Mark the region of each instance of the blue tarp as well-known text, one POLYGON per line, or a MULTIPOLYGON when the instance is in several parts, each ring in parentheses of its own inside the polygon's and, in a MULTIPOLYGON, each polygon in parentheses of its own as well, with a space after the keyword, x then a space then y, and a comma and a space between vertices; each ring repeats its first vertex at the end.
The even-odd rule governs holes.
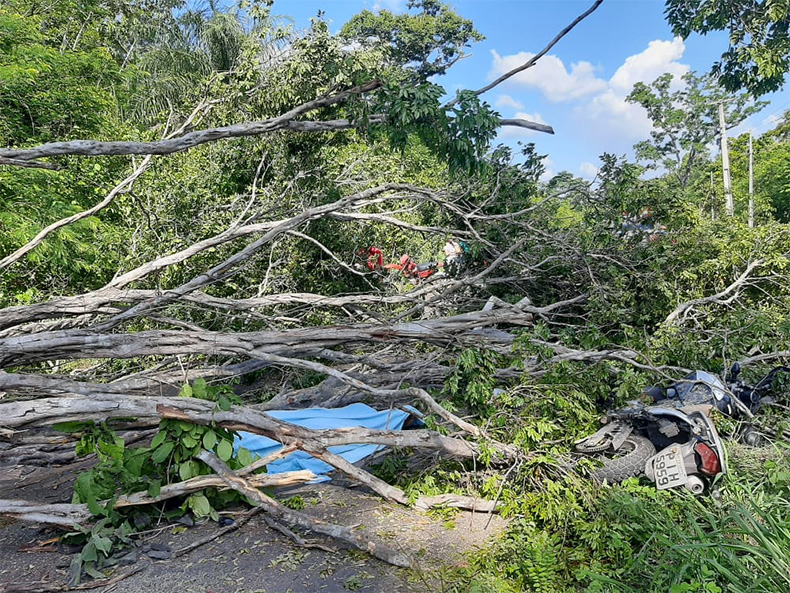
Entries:
MULTIPOLYGON (((399 430, 410 415, 406 412, 396 409, 380 411, 361 403, 357 403, 341 408, 330 409, 322 408, 311 408, 299 410, 271 411, 266 413, 277 419, 311 429, 331 429, 357 427, 384 430, 399 430)), ((306 469, 321 477, 315 481, 328 481, 328 477, 322 475, 334 470, 333 467, 301 451, 297 451, 266 466, 269 474, 306 469)), ((258 457, 264 457, 282 448, 281 444, 267 437, 246 432, 239 432, 234 448, 243 447, 258 457)), ((352 463, 356 462, 383 448, 381 445, 357 445, 330 446, 329 451, 339 455, 352 463)))

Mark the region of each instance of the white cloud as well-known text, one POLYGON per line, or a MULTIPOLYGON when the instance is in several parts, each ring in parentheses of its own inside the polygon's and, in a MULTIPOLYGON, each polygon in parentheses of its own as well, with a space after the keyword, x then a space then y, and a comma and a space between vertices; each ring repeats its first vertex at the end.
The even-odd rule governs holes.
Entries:
POLYGON ((652 125, 644 109, 639 105, 627 102, 626 98, 637 82, 650 83, 663 74, 669 72, 675 76, 674 87, 679 89, 682 84, 680 77, 689 71, 689 66, 678 61, 683 55, 685 47, 681 39, 676 38, 672 41, 651 40, 646 49, 638 54, 629 56, 608 81, 608 88, 574 110, 574 115, 579 121, 579 129, 583 130, 594 140, 604 146, 607 151, 617 153, 627 151, 635 142, 649 138, 652 125))
POLYGON ((597 175, 599 168, 595 165, 587 161, 581 163, 579 167, 579 171, 582 177, 589 179, 593 179, 597 175))
POLYGON ((509 95, 500 95, 495 102, 495 106, 498 108, 509 108, 518 110, 520 109, 524 109, 524 104, 518 101, 509 95))
POLYGON ((542 161, 545 168, 544 173, 540 176, 539 180, 545 183, 549 181, 556 175, 555 169, 555 164, 548 156, 542 161))
MULTIPOLYGON (((571 68, 569 72, 562 61, 554 55, 545 55, 534 66, 515 75, 507 82, 511 86, 519 86, 538 89, 552 102, 561 102, 573 100, 606 89, 606 81, 595 77, 595 67, 589 62, 579 62, 571 64, 571 68)), ((494 79, 526 62, 536 54, 524 52, 501 57, 496 51, 492 50, 493 63, 489 74, 490 78, 494 79)))
MULTIPOLYGON (((540 59, 534 67, 516 75, 506 83, 509 94, 500 96, 496 105, 516 108, 515 103, 536 104, 527 97, 527 92, 538 92, 551 103, 572 102, 571 109, 559 105, 542 107, 543 111, 555 126, 557 133, 575 145, 567 150, 571 153, 583 150, 587 152, 594 151, 595 156, 607 152, 619 155, 629 153, 636 142, 649 138, 652 124, 642 106, 626 102, 626 98, 637 82, 650 83, 667 71, 674 75, 672 91, 683 87, 681 77, 689 71, 689 66, 681 62, 686 47, 680 37, 670 40, 656 40, 649 42, 643 51, 625 58, 609 79, 604 78, 599 69, 589 62, 572 63, 569 69, 558 56, 548 55, 540 59)), ((489 76, 493 79, 522 64, 534 55, 525 52, 503 56, 492 50, 492 61, 489 76)), ((516 128, 506 128, 499 134, 502 140, 528 137, 536 133, 516 128)), ((581 164, 579 170, 588 177, 594 176, 595 166, 587 162, 581 164)), ((518 117, 544 122, 540 114, 519 113, 518 117)))
POLYGON ((757 126, 759 129, 764 127, 769 128, 774 128, 785 119, 776 112, 769 115, 762 120, 757 126))
MULTIPOLYGON (((499 139, 515 139, 542 134, 541 132, 515 126, 504 126, 499 133, 499 139)), ((523 119, 542 124, 548 125, 542 116, 538 113, 517 112, 514 116, 515 119, 523 119)))
POLYGON ((610 88, 618 92, 628 94, 637 82, 650 83, 663 74, 668 72, 674 75, 676 80, 689 71, 689 66, 676 61, 682 57, 685 50, 685 46, 681 38, 676 38, 672 41, 656 40, 649 42, 647 49, 640 53, 628 57, 611 78, 609 82, 610 88))
POLYGON ((617 152, 629 147, 635 142, 648 138, 652 128, 652 124, 645 111, 641 106, 627 102, 624 96, 611 90, 607 91, 596 96, 589 102, 576 108, 573 115, 581 122, 577 128, 586 132, 592 137, 606 146, 611 146, 607 150, 617 152))

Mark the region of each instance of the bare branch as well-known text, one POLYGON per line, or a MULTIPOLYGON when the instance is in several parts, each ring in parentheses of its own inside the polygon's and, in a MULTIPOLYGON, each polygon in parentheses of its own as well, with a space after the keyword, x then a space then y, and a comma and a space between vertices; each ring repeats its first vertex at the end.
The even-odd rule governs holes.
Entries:
POLYGON ((0 165, 21 167, 26 168, 35 168, 51 170, 58 170, 62 167, 54 163, 30 161, 19 159, 9 158, 0 156, 0 165))
POLYGON ((428 509, 438 507, 443 507, 458 508, 468 510, 475 512, 494 512, 503 504, 475 497, 452 494, 443 494, 432 496, 424 496, 417 499, 414 506, 423 509, 428 509))
POLYGON ((501 126, 509 126, 518 127, 546 133, 554 135, 554 128, 546 124, 543 124, 524 119, 506 119, 502 118, 499 120, 501 126))
MULTIPOLYGON (((596 0, 593 5, 557 34, 545 47, 526 62, 504 74, 485 87, 475 91, 475 95, 480 95, 492 89, 513 76, 531 67, 552 48, 579 23, 591 14, 602 4, 603 0, 596 0)), ((448 107, 454 105, 458 99, 454 99, 447 104, 448 107)))
MULTIPOLYGON (((41 504, 20 500, 0 500, 0 514, 8 515, 23 520, 72 527, 81 523, 88 522, 95 518, 88 508, 88 504, 41 504)), ((185 496, 206 488, 227 489, 226 483, 216 475, 204 475, 180 482, 162 486, 159 494, 154 498, 146 492, 139 492, 118 497, 113 508, 120 508, 153 504, 181 496, 185 496)), ((246 479, 256 488, 266 488, 298 485, 314 480, 317 476, 308 470, 297 471, 274 474, 253 475, 246 479)), ((242 470, 240 474, 250 473, 242 470)))
POLYGON ((739 363, 742 367, 767 361, 772 361, 781 359, 790 360, 790 351, 786 350, 771 353, 761 354, 748 357, 740 360, 739 363))
POLYGON ((354 532, 351 528, 324 522, 313 518, 303 513, 289 509, 251 485, 249 482, 232 471, 215 455, 204 450, 198 457, 209 466, 232 488, 245 496, 257 506, 263 506, 268 514, 291 525, 296 525, 317 533, 329 536, 349 544, 393 565, 404 567, 411 567, 411 560, 403 554, 396 552, 379 542, 374 542, 360 532, 354 532))
MULTIPOLYGON (((110 288, 75 296, 55 298, 45 302, 5 308, 0 319, 0 338, 19 333, 10 329, 23 325, 29 334, 37 330, 24 325, 48 319, 85 316, 92 314, 116 314, 126 309, 131 304, 149 301, 161 294, 153 290, 118 290, 110 288)), ((180 302, 235 313, 247 313, 272 307, 305 305, 313 307, 334 308, 351 306, 392 305, 412 302, 421 298, 432 289, 425 285, 409 292, 392 295, 380 294, 363 294, 328 296, 312 293, 284 293, 244 299, 233 299, 218 297, 198 291, 184 296, 180 302)))
MULTIPOLYGON (((374 197, 387 192, 400 190, 413 191, 418 188, 408 184, 385 184, 385 185, 367 189, 340 199, 332 203, 311 208, 289 219, 269 224, 269 230, 262 236, 224 261, 177 288, 169 290, 149 301, 141 303, 118 315, 108 322, 96 328, 102 330, 110 329, 125 320, 139 315, 152 308, 178 299, 205 286, 230 277, 253 255, 276 237, 293 230, 312 220, 318 219, 340 209, 360 204, 374 197)), ((145 265, 115 280, 107 286, 120 287, 141 276, 186 258, 213 245, 227 240, 239 229, 230 229, 216 237, 192 246, 186 250, 145 265)))
POLYGON ((300 448, 307 445, 315 452, 332 446, 364 443, 402 447, 416 447, 445 452, 449 455, 465 458, 473 457, 477 452, 476 446, 463 440, 446 437, 427 430, 394 431, 357 428, 313 430, 278 420, 265 413, 243 406, 225 412, 216 410, 214 403, 190 398, 125 396, 107 395, 90 397, 65 397, 0 403, 2 427, 15 428, 47 425, 67 419, 104 420, 109 417, 174 418, 201 424, 215 424, 233 430, 241 430, 269 437, 286 444, 292 443, 300 448))
POLYGON ((472 312, 454 316, 388 325, 384 324, 365 324, 330 327, 310 327, 291 330, 268 332, 229 333, 202 331, 151 330, 124 334, 106 334, 89 330, 63 330, 16 336, 0 339, 0 368, 51 360, 98 358, 131 358, 139 356, 186 354, 197 354, 253 357, 265 361, 266 357, 290 353, 291 357, 316 355, 322 350, 344 345, 406 341, 420 341, 438 344, 451 344, 458 340, 504 340, 512 343, 512 334, 491 336, 477 332, 478 328, 504 323, 526 325, 533 319, 530 310, 541 311, 545 309, 524 307, 521 316, 514 315, 513 309, 472 312))
POLYGON ((62 155, 106 156, 111 155, 164 155, 183 151, 205 143, 225 139, 265 134, 284 129, 293 129, 305 131, 322 131, 332 129, 341 129, 348 124, 347 120, 339 120, 335 122, 295 122, 294 119, 312 111, 339 103, 354 95, 369 92, 380 87, 382 82, 373 82, 344 91, 331 96, 315 99, 302 104, 278 116, 263 121, 246 123, 197 131, 175 138, 149 142, 128 142, 124 141, 104 142, 89 140, 77 140, 62 142, 54 142, 28 149, 0 149, 0 157, 28 161, 41 158, 62 155))
POLYGON ((625 363, 638 369, 660 373, 671 372, 688 372, 687 369, 668 365, 654 366, 646 362, 639 362, 638 359, 645 359, 644 355, 636 351, 623 349, 595 350, 588 351, 569 348, 557 343, 533 339, 531 343, 544 347, 548 347, 557 354, 553 357, 545 360, 525 363, 525 370, 531 374, 536 375, 541 374, 540 369, 544 369, 554 364, 565 362, 598 362, 604 360, 608 360, 625 363))
POLYGON ((700 305, 711 303, 717 303, 721 304, 730 301, 738 295, 732 295, 729 300, 725 300, 726 297, 744 285, 754 269, 760 266, 765 262, 761 258, 751 262, 744 271, 736 280, 720 292, 713 295, 692 300, 678 305, 667 317, 664 321, 665 324, 682 324, 692 309, 700 305))
MULTIPOLYGON (((115 186, 100 203, 89 209, 58 221, 50 225, 41 231, 30 241, 25 245, 0 261, 0 271, 12 264, 44 241, 47 236, 59 229, 94 215, 112 203, 118 195, 130 191, 135 180, 141 176, 149 166, 152 156, 148 155, 139 166, 135 167, 134 171, 125 179, 115 186)), ((179 135, 192 125, 197 117, 215 103, 211 101, 201 101, 178 129, 169 134, 165 138, 171 138, 179 135)), ((27 161, 17 161, 21 162, 31 164, 27 161)))
POLYGON ((103 209, 113 202, 117 196, 130 190, 134 182, 147 168, 151 159, 150 154, 130 175, 114 187, 101 202, 86 210, 60 220, 53 223, 42 230, 30 241, 0 261, 0 271, 8 267, 40 244, 52 233, 73 223, 91 216, 103 209))

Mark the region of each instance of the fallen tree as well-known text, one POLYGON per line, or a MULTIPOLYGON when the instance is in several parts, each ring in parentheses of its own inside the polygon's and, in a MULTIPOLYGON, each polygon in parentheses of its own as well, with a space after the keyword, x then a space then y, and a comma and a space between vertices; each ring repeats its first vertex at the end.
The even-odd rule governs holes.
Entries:
MULTIPOLYGON (((480 426, 446 409, 431 395, 455 370, 457 353, 472 347, 507 353, 513 344, 515 329, 569 315, 587 298, 568 288, 556 302, 534 305, 527 294, 529 280, 557 261, 572 262, 579 252, 575 245, 546 248, 554 239, 530 224, 530 217, 541 205, 564 196, 564 191, 502 213, 497 206, 498 183, 438 188, 405 181, 377 182, 357 177, 353 162, 329 183, 310 185, 312 173, 328 179, 331 172, 300 170, 290 179, 278 177, 268 148, 285 153, 289 138, 341 132, 400 129, 403 107, 414 110, 407 124, 412 132, 423 134, 432 150, 452 163, 482 159, 490 141, 469 118, 553 133, 548 125, 499 117, 476 98, 534 64, 602 2, 598 0, 530 60, 485 87, 441 104, 434 96, 431 109, 448 129, 440 130, 413 105, 391 95, 390 82, 377 78, 358 84, 315 86, 306 98, 254 120, 221 125, 220 109, 238 99, 235 89, 220 97, 206 95, 182 118, 173 113, 158 139, 58 140, 31 147, 0 148, 0 166, 67 170, 81 156, 115 160, 126 173, 95 205, 42 227, 26 242, 1 255, 0 272, 7 279, 25 274, 27 262, 61 234, 93 217, 125 212, 140 220, 128 224, 129 257, 102 284, 16 303, 5 295, 0 324, 0 436, 5 442, 4 459, 18 460, 35 453, 36 439, 52 439, 48 427, 74 421, 135 428, 143 444, 157 440, 173 422, 202 427, 204 435, 240 430, 268 436, 287 448, 303 450, 397 504, 411 504, 404 492, 329 451, 330 446, 353 443, 425 450, 461 459, 511 463, 519 454, 515 448, 492 440, 480 426), (213 145, 232 147, 248 138, 263 150, 256 170, 245 172, 245 190, 214 211, 217 223, 193 234, 189 228, 166 245, 158 244, 168 223, 155 220, 169 200, 166 191, 146 207, 139 196, 155 194, 156 175, 169 166, 162 157, 210 150, 213 145), (425 236, 439 247, 447 236, 458 236, 476 245, 460 274, 445 273, 421 282, 352 264, 346 250, 351 237, 368 228, 379 234, 425 236), (276 420, 263 410, 302 405, 337 405, 365 399, 381 407, 417 406, 435 419, 443 431, 310 430, 276 420), (278 284, 296 284, 277 267, 307 245, 355 285, 350 291, 329 290, 327 280, 316 281, 319 291, 279 290, 278 284), (233 379, 248 380, 269 392, 264 404, 177 397, 185 388, 199 384, 228 395, 233 379), (288 378, 320 377, 312 389, 289 384, 288 378), (363 104, 376 105, 377 112, 355 117, 352 110, 363 104), (492 298, 492 287, 506 286, 511 299, 492 298), (12 453, 27 440, 23 456, 12 453)), ((164 485, 158 492, 117 492, 111 509, 158 503, 207 489, 235 489, 275 518, 341 539, 400 566, 410 562, 346 528, 313 523, 258 491, 260 487, 309 479, 306 474, 278 478, 252 475, 250 467, 233 470, 216 454, 217 440, 180 465, 200 462, 215 472, 164 485)), ((29 520, 71 524, 87 520, 97 504, 43 506, 32 501, 2 501, 0 512, 29 520)), ((418 508, 442 505, 484 508, 478 498, 455 495, 419 499, 418 508)), ((70 460, 60 441, 48 457, 42 450, 39 464, 70 460)), ((114 433, 115 444, 121 450, 127 443, 114 433)), ((146 461, 157 458, 153 445, 146 461)))

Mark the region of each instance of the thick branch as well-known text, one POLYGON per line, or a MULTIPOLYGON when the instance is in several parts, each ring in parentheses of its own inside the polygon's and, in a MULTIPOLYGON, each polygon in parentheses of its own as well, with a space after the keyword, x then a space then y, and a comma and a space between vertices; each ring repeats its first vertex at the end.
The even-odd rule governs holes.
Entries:
POLYGON ((0 156, 0 165, 13 166, 27 168, 35 168, 51 170, 59 170, 61 167, 54 163, 31 161, 4 157, 0 156))
POLYGON ((27 521, 65 526, 74 526, 82 522, 89 520, 93 517, 86 505, 81 505, 64 503, 58 504, 40 504, 23 500, 0 500, 0 515, 8 515, 27 521))
POLYGON ((475 497, 452 494, 444 494, 440 495, 419 497, 415 502, 415 507, 426 510, 431 508, 440 507, 446 507, 463 509, 475 512, 485 512, 489 513, 496 512, 502 504, 492 501, 475 497))
POLYGON ((109 383, 94 383, 87 381, 78 381, 66 376, 55 374, 25 374, 0 372, 0 392, 12 392, 18 395, 34 397, 50 397, 58 394, 88 396, 101 396, 105 394, 124 395, 176 395, 184 383, 191 383, 200 378, 211 379, 236 377, 258 371, 270 365, 263 361, 249 360, 238 364, 216 365, 186 369, 181 368, 159 371, 154 368, 144 372, 124 376, 109 383))
MULTIPOLYGON (((283 129, 309 129, 313 127, 321 129, 321 125, 330 122, 293 122, 294 119, 312 111, 339 103, 354 95, 369 92, 381 86, 381 82, 375 81, 370 83, 341 92, 329 97, 320 98, 307 102, 271 119, 197 131, 175 138, 149 142, 127 142, 123 141, 103 142, 88 140, 78 140, 48 143, 31 149, 0 149, 0 157, 29 161, 29 160, 60 155, 79 155, 96 156, 119 155, 164 155, 183 151, 205 143, 223 139, 259 135, 283 129)), ((328 129, 337 129, 334 125, 328 129)))
POLYGON ((370 444, 425 448, 464 458, 473 457, 477 451, 477 446, 459 439, 449 438, 427 430, 392 431, 357 428, 314 430, 278 420, 265 413, 246 407, 237 407, 225 412, 216 410, 214 403, 190 398, 162 397, 119 396, 109 394, 101 397, 64 397, 0 403, 0 426, 7 428, 42 426, 71 419, 88 420, 102 420, 125 417, 159 417, 176 418, 200 424, 216 423, 232 430, 241 430, 270 437, 280 442, 300 446, 305 443, 316 449, 349 444, 370 444))
MULTIPOLYGON (((21 520, 52 524, 68 527, 72 527, 78 524, 91 521, 95 518, 88 508, 87 504, 42 504, 21 500, 0 500, 0 515, 9 515, 21 520)), ((163 486, 158 496, 152 498, 145 491, 119 497, 114 505, 116 509, 132 506, 137 506, 156 503, 197 492, 206 488, 228 489, 226 482, 214 474, 196 477, 179 483, 163 486)), ((313 480, 317 477, 307 470, 269 475, 253 475, 246 479, 255 488, 267 488, 302 484, 313 480)))
POLYGON ((399 447, 413 447, 441 451, 447 454, 463 458, 475 457, 478 448, 473 444, 460 439, 449 438, 428 430, 379 430, 363 428, 311 429, 277 420, 265 413, 245 408, 223 412, 212 410, 187 409, 175 398, 169 398, 176 405, 158 404, 155 411, 162 417, 182 420, 199 424, 208 424, 215 422, 222 427, 237 431, 244 431, 262 435, 286 444, 291 444, 311 453, 322 451, 333 446, 355 444, 372 444, 399 447))
POLYGON ((508 119, 500 118, 500 126, 508 126, 519 127, 546 133, 554 135, 554 128, 549 125, 531 121, 524 119, 508 119))
MULTIPOLYGON (((4 308, 0 321, 0 338, 16 334, 18 330, 8 331, 13 328, 49 319, 77 317, 93 314, 116 314, 134 304, 150 300, 161 294, 154 290, 143 290, 106 288, 76 296, 58 297, 44 302, 4 308)), ((435 292, 435 282, 430 285, 424 285, 408 292, 391 295, 379 294, 356 294, 329 296, 313 293, 284 293, 244 299, 223 298, 197 291, 184 296, 179 301, 193 305, 236 313, 244 313, 272 307, 305 305, 314 307, 337 308, 352 306, 396 305, 413 302, 422 298, 428 293, 435 292)), ((27 333, 33 333, 26 325, 27 333)))
MULTIPOLYGON (((265 360, 265 356, 287 354, 291 357, 313 355, 325 349, 368 342, 425 341, 436 344, 450 344, 464 338, 478 339, 475 329, 502 323, 527 325, 531 320, 531 310, 541 311, 541 308, 525 307, 520 316, 512 309, 473 312, 455 316, 394 324, 367 324, 296 329, 277 332, 230 333, 164 330, 147 331, 125 334, 105 334, 88 330, 64 330, 17 336, 0 339, 0 368, 51 360, 98 358, 128 358, 147 356, 184 354, 237 355, 265 360)), ((513 336, 506 334, 509 343, 513 336)))
POLYGON ((358 482, 366 485, 379 494, 384 498, 403 505, 409 505, 409 499, 402 490, 385 482, 351 463, 342 457, 331 452, 321 446, 313 447, 305 443, 301 445, 305 451, 342 472, 354 480, 358 482))
POLYGON ((524 370, 532 375, 538 375, 542 372, 538 369, 544 369, 550 366, 564 362, 587 362, 592 363, 607 360, 624 363, 638 369, 661 373, 668 372, 675 373, 680 372, 685 373, 689 370, 678 367, 664 365, 660 366, 654 366, 647 363, 639 362, 638 359, 645 359, 644 355, 636 351, 623 349, 617 350, 580 350, 566 347, 560 344, 533 339, 531 343, 543 347, 547 347, 555 351, 555 356, 548 359, 525 363, 524 370))

